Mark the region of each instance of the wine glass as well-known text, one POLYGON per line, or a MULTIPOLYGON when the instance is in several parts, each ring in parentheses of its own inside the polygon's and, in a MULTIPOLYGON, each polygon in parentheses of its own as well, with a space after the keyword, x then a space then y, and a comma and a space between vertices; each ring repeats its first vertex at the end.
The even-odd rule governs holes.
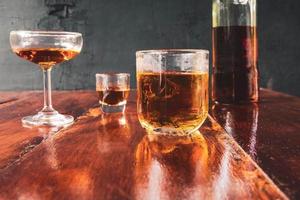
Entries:
POLYGON ((81 33, 71 32, 49 31, 10 31, 10 42, 12 50, 20 57, 39 65, 43 71, 44 87, 44 106, 42 110, 35 115, 23 117, 21 122, 25 125, 34 126, 44 125, 49 126, 64 126, 72 123, 74 120, 73 116, 60 114, 52 107, 51 86, 51 71, 53 66, 64 61, 72 59, 80 53, 82 47, 83 41, 81 33))

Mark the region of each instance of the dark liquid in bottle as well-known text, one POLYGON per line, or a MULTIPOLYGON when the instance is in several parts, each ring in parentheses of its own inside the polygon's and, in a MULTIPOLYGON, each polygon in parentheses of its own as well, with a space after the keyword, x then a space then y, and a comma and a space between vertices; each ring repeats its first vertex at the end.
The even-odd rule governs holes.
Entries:
POLYGON ((258 49, 257 44, 257 40, 256 27, 246 26, 229 26, 225 27, 217 27, 213 28, 213 54, 212 95, 213 101, 221 103, 233 103, 254 102, 258 102, 259 76, 257 62, 257 53, 258 49))

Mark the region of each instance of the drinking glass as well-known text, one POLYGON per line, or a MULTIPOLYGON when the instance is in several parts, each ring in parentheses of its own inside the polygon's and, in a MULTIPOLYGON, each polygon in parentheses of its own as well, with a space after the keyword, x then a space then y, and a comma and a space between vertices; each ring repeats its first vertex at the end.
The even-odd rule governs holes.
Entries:
POLYGON ((208 111, 208 74, 209 52, 206 50, 174 49, 168 50, 152 50, 138 51, 136 54, 137 78, 137 109, 139 121, 143 127, 147 129, 149 134, 183 135, 187 135, 193 132, 199 128, 207 117, 208 111))
POLYGON ((129 94, 130 90, 130 74, 126 73, 103 73, 101 74, 96 74, 96 90, 98 94, 100 106, 103 112, 105 113, 109 113, 124 112, 129 94))
POLYGON ((45 31, 10 31, 10 42, 13 52, 17 54, 20 57, 39 65, 43 72, 44 86, 44 106, 42 110, 35 115, 29 116, 22 118, 22 122, 24 125, 35 126, 43 125, 54 126, 63 126, 71 123, 75 120, 72 116, 59 114, 52 106, 51 89, 51 71, 53 66, 64 61, 72 59, 80 53, 82 47, 83 41, 81 33, 71 32, 45 31))

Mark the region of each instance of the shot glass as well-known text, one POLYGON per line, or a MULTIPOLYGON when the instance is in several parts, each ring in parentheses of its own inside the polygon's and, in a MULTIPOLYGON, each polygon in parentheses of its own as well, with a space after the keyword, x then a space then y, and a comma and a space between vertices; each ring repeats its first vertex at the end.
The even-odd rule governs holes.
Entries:
POLYGON ((209 60, 209 53, 207 50, 193 49, 170 49, 168 50, 152 50, 138 51, 136 54, 137 78, 137 110, 139 120, 142 126, 148 130, 148 133, 182 136, 190 134, 196 131, 203 123, 207 117, 208 113, 208 82, 209 76, 208 72, 209 60))
POLYGON ((96 90, 98 94, 99 99, 100 107, 104 113, 113 113, 124 112, 129 94, 130 90, 130 74, 128 73, 103 73, 101 74, 96 74, 96 90))

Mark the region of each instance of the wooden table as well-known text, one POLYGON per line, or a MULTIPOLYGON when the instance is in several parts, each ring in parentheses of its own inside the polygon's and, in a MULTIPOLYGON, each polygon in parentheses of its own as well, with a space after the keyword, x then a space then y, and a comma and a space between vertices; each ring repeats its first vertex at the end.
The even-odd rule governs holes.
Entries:
POLYGON ((0 92, 0 200, 15 199, 151 199, 300 199, 300 139, 299 135, 300 125, 300 99, 279 93, 266 90, 262 90, 262 100, 260 104, 256 104, 236 106, 215 106, 211 111, 211 115, 200 129, 198 133, 191 137, 179 138, 148 136, 141 127, 137 119, 136 112, 135 92, 132 92, 125 114, 116 114, 106 115, 101 113, 97 106, 97 99, 95 91, 71 91, 53 92, 54 106, 63 113, 71 114, 77 118, 73 125, 63 129, 42 127, 36 128, 23 128, 20 122, 21 117, 37 112, 42 104, 42 92, 0 92))

